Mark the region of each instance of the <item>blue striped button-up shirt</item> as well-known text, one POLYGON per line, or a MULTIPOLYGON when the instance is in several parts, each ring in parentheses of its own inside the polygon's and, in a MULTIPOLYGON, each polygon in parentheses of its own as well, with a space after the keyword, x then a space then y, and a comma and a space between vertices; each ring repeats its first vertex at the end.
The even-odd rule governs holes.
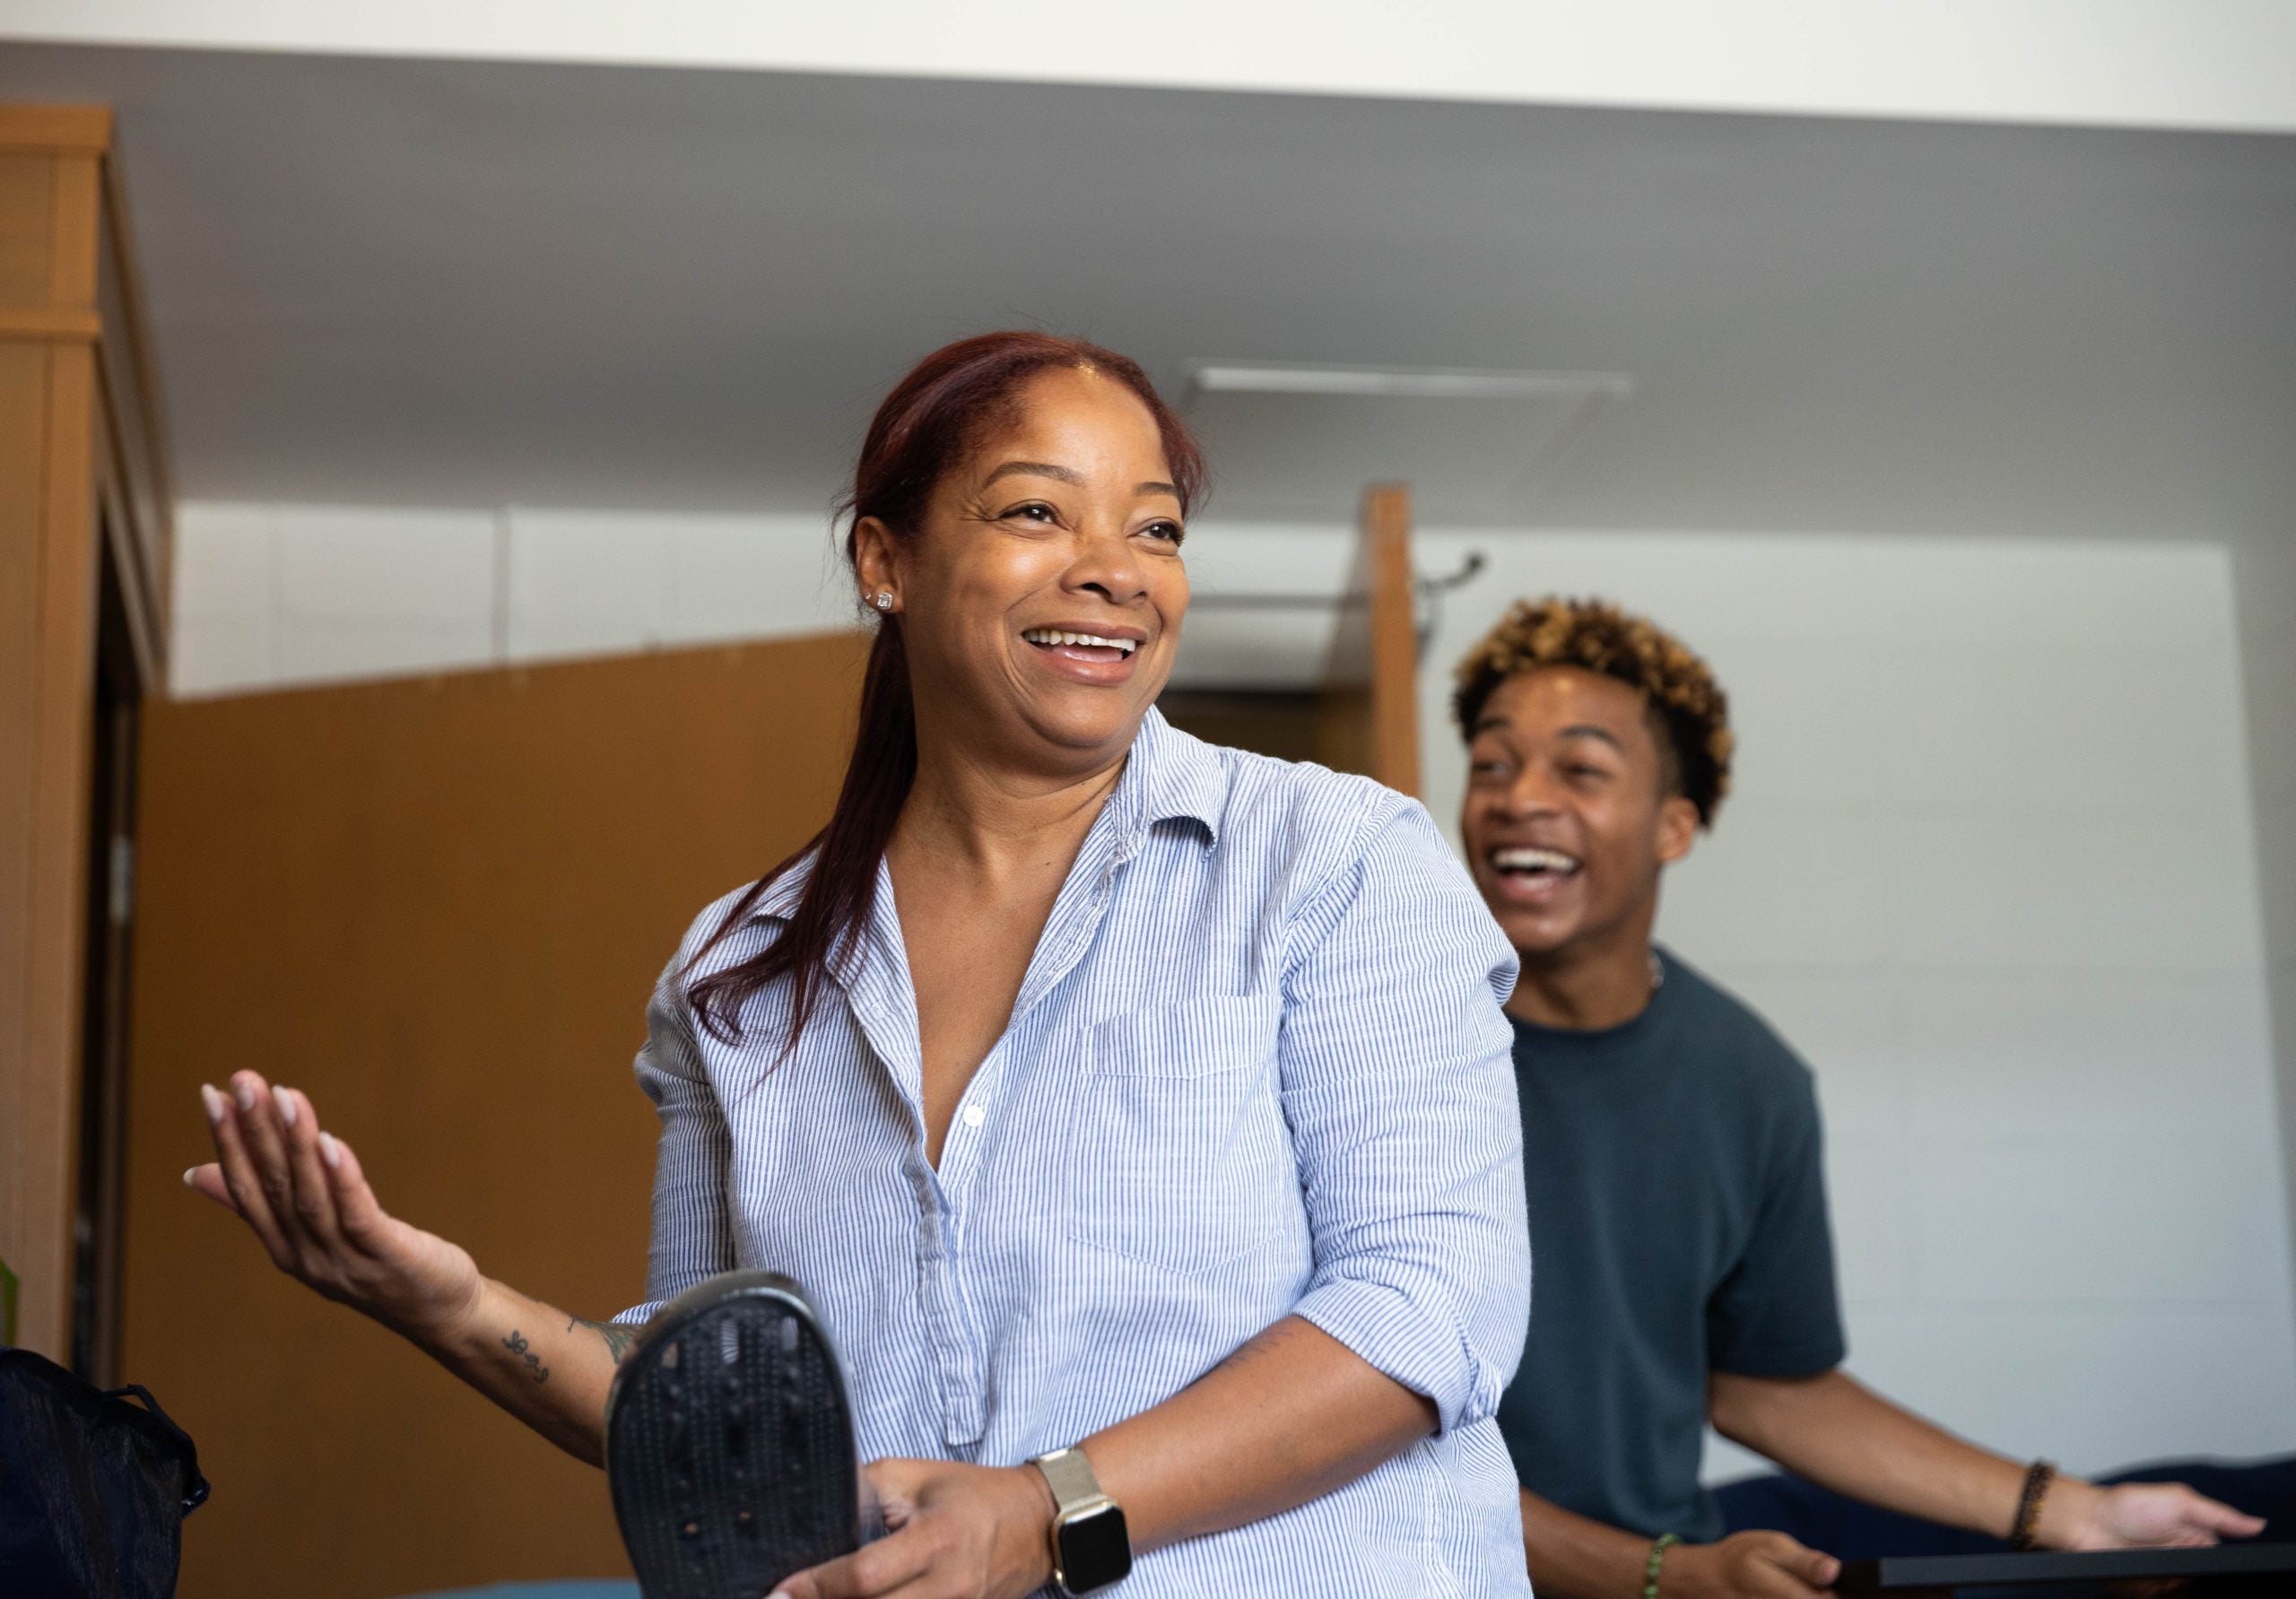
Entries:
MULTIPOLYGON (((805 1285, 850 1369, 862 1456, 935 1457, 1008 1465, 1075 1441, 1169 1399, 1286 1314, 1300 1316, 1436 1406, 1440 1429, 1351 1484, 1281 1516, 1142 1556, 1123 1596, 1527 1595, 1516 1483, 1492 1416, 1525 1339, 1530 1267, 1510 1034, 1500 1011, 1515 958, 1422 806, 1368 780, 1202 743, 1151 711, 1057 899, 1002 1037, 979 1066, 950 1126, 937 1170, 925 1154, 918 1018, 890 875, 881 866, 874 916, 786 1059, 787 980, 752 996, 738 1046, 701 1032, 674 975, 726 914, 735 895, 704 911, 656 994, 638 1076, 662 1119, 648 1303, 622 1316, 634 1322, 704 1276, 741 1264, 780 1270, 805 1285)), ((701 970, 747 959, 779 934, 811 865, 809 856, 776 882, 701 970)))

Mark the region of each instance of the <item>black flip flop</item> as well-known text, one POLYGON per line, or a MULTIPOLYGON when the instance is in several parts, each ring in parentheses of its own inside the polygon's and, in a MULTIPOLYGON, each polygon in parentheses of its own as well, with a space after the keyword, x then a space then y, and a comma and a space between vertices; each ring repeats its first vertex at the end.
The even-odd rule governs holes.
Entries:
POLYGON ((862 1531, 857 1449, 844 1375, 820 1320, 796 1282, 775 1273, 745 1269, 714 1276, 673 1299, 647 1326, 613 1376, 605 1412, 605 1462, 616 1517, 645 1599, 760 1599, 782 1577, 857 1549, 862 1531))

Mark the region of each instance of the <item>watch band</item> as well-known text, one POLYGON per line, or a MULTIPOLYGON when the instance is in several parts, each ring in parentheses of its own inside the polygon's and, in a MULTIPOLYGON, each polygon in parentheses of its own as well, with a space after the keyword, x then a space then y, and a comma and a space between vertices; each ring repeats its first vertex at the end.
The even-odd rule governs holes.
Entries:
POLYGON ((1055 1499, 1057 1514, 1065 1514, 1107 1498, 1087 1458, 1078 1449, 1069 1447, 1048 1452, 1031 1462, 1044 1477, 1055 1499))
POLYGON ((1122 1508, 1100 1484, 1087 1457, 1075 1447, 1051 1451, 1031 1461, 1043 1477, 1055 1499, 1056 1510, 1050 1533, 1054 1583, 1061 1592, 1072 1595, 1091 1594, 1123 1579, 1133 1569, 1128 1533, 1122 1508))

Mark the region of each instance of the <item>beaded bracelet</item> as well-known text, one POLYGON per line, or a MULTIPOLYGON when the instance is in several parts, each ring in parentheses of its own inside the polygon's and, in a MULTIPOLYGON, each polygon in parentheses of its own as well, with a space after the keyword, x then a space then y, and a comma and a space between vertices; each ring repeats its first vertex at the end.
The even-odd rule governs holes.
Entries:
POLYGON ((2013 1549, 2022 1551, 2035 1547, 2039 1511, 2048 1490, 2056 1473, 2055 1464, 2046 1460, 2035 1460, 2026 1472, 2010 1540, 2013 1549))
POLYGON ((1683 1542, 1674 1533, 1666 1533, 1658 1536, 1655 1541, 1646 1563, 1642 1599, 1658 1599, 1659 1578, 1662 1562, 1666 1551, 1683 1542))

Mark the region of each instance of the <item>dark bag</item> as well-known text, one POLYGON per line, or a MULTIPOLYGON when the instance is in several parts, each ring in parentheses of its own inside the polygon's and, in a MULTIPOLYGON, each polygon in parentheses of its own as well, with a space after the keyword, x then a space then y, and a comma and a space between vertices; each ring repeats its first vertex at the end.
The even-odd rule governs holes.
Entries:
POLYGON ((204 1500, 210 1489, 197 1469, 193 1442, 139 1386, 100 1393, 53 1362, 25 1349, 0 1348, 0 1593, 11 1599, 170 1599, 176 1588, 182 1517, 204 1500))

